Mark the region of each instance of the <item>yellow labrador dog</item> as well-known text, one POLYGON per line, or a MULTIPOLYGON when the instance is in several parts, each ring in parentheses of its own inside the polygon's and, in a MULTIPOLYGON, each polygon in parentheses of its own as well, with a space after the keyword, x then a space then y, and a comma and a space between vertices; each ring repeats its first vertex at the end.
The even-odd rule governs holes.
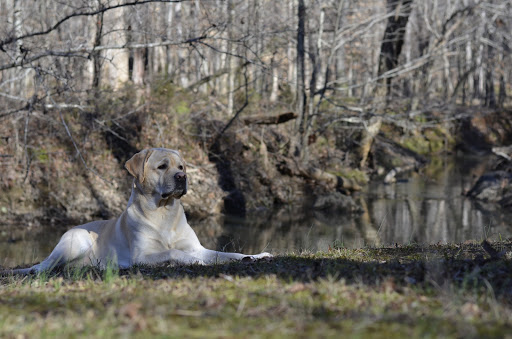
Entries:
POLYGON ((13 270, 12 273, 26 273, 43 271, 67 264, 78 265, 98 265, 104 268, 109 262, 122 268, 127 268, 134 264, 152 264, 169 261, 180 264, 209 264, 241 259, 247 256, 254 259, 272 256, 268 253, 250 255, 214 251, 204 248, 193 230, 187 222, 184 211, 179 199, 187 192, 187 183, 186 164, 177 151, 163 148, 144 149, 126 162, 125 167, 134 178, 131 195, 126 209, 117 219, 105 221, 95 221, 75 227, 65 233, 48 258, 31 268, 13 270))

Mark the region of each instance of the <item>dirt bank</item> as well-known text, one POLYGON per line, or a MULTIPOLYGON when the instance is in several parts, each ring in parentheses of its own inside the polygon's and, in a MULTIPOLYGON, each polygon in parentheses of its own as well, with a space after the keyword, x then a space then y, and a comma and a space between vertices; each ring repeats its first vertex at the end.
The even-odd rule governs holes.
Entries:
POLYGON ((370 180, 383 180, 390 182, 407 171, 419 171, 431 157, 447 153, 461 152, 492 153, 492 148, 512 144, 512 129, 509 123, 510 112, 470 111, 458 106, 451 112, 429 112, 420 119, 396 119, 389 115, 382 115, 377 129, 369 136, 367 125, 348 122, 328 123, 334 117, 325 113, 317 123, 328 127, 309 137, 308 161, 302 162, 289 155, 290 136, 293 130, 293 114, 283 121, 276 118, 286 112, 285 107, 275 107, 274 111, 262 114, 249 109, 226 128, 228 120, 217 118, 214 104, 196 98, 192 100, 188 92, 171 98, 155 93, 152 101, 141 103, 120 93, 98 106, 103 108, 89 112, 74 110, 63 112, 63 120, 52 119, 58 114, 33 113, 24 120, 18 119, 0 126, 0 162, 2 166, 0 208, 3 220, 34 224, 41 220, 53 223, 78 223, 93 219, 114 217, 124 208, 128 198, 132 180, 124 168, 124 162, 140 149, 160 146, 179 149, 189 164, 190 191, 182 200, 190 217, 201 219, 225 213, 243 216, 284 205, 307 206, 346 213, 357 213, 359 208, 351 196, 370 180), (31 134, 23 138, 24 129, 31 134), (459 115, 457 119, 445 118, 459 115))

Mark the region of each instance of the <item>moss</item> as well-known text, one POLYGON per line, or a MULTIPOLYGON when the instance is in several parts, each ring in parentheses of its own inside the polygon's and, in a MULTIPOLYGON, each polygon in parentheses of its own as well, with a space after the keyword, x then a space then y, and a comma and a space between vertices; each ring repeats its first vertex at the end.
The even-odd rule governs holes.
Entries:
POLYGON ((322 136, 318 136, 315 143, 315 147, 320 148, 330 147, 329 146, 329 141, 326 137, 322 136))
POLYGON ((440 178, 443 172, 447 172, 453 170, 454 165, 453 161, 446 161, 446 159, 441 156, 434 156, 429 159, 429 162, 422 170, 428 178, 440 178))
POLYGON ((152 93, 152 97, 153 95, 155 99, 167 101, 174 97, 178 89, 174 84, 174 83, 167 78, 163 77, 161 78, 154 82, 156 83, 151 87, 152 93))
POLYGON ((279 99, 279 101, 289 105, 295 102, 295 94, 290 85, 286 82, 280 84, 279 99))
POLYGON ((455 140, 446 128, 439 126, 436 127, 425 129, 421 131, 419 130, 414 131, 412 135, 402 138, 401 145, 419 154, 425 155, 428 154, 438 154, 447 149, 452 149, 455 144, 455 140))
POLYGON ((187 101, 182 101, 184 100, 180 101, 174 106, 174 108, 179 116, 183 116, 188 114, 190 113, 190 109, 189 104, 187 101))
POLYGON ((49 161, 49 157, 47 152, 46 154, 46 151, 42 150, 38 152, 37 153, 37 160, 42 163, 45 163, 49 161))
POLYGON ((425 136, 418 133, 414 135, 410 136, 403 139, 401 145, 419 154, 428 154, 430 151, 430 146, 428 141, 425 137, 425 136))
POLYGON ((358 169, 348 168, 344 168, 340 170, 335 172, 329 172, 336 175, 344 179, 347 179, 353 181, 359 185, 364 185, 368 183, 369 179, 366 173, 365 172, 358 169))
POLYGON ((391 166, 389 168, 401 167, 404 166, 404 160, 402 158, 396 157, 392 157, 394 158, 391 158, 389 162, 390 162, 391 166))

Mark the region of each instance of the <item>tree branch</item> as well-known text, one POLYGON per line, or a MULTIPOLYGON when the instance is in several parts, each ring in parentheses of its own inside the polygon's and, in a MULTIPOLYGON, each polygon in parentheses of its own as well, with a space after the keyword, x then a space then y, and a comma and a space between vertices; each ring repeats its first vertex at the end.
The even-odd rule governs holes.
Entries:
POLYGON ((139 5, 156 2, 163 3, 178 3, 187 1, 191 0, 136 0, 123 3, 119 3, 115 5, 109 6, 101 6, 95 10, 79 12, 75 12, 68 15, 58 21, 47 29, 42 31, 34 32, 19 36, 14 36, 0 41, 0 50, 5 51, 3 47, 4 46, 11 43, 28 38, 40 36, 48 34, 56 29, 69 20, 76 17, 90 16, 94 16, 112 10, 124 7, 139 5))
POLYGON ((140 44, 142 43, 135 44, 113 45, 98 46, 90 48, 83 47, 66 50, 55 51, 51 50, 26 58, 6 64, 0 65, 0 71, 3 70, 22 66, 33 62, 45 57, 76 57, 89 58, 89 54, 99 51, 104 50, 127 49, 132 49, 151 48, 164 46, 188 44, 200 41, 207 38, 205 35, 198 37, 180 41, 167 41, 148 43, 140 44))

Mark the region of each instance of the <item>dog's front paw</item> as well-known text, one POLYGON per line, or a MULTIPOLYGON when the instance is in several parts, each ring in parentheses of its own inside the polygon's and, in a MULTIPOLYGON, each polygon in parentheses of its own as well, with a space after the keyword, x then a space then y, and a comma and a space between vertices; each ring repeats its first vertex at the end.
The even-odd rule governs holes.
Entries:
POLYGON ((273 256, 272 254, 265 252, 262 253, 253 255, 249 255, 242 258, 241 261, 244 262, 253 262, 257 260, 259 260, 267 258, 272 258, 273 256))
POLYGON ((265 252, 251 256, 255 259, 268 258, 273 257, 273 255, 269 253, 265 252))

